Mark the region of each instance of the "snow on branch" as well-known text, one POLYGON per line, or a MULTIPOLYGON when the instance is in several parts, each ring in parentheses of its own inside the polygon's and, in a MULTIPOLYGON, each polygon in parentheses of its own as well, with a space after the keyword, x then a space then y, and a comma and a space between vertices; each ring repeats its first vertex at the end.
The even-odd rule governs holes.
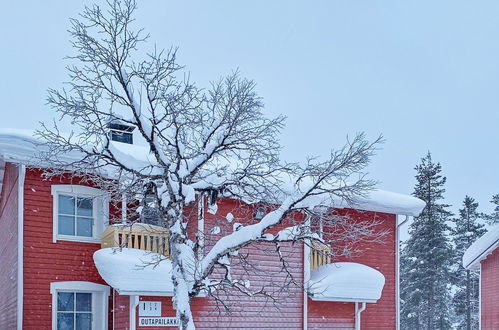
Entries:
MULTIPOLYGON (((257 93, 255 82, 244 78, 236 71, 205 89, 197 87, 177 61, 176 49, 143 51, 148 36, 134 26, 135 0, 109 0, 105 10, 96 5, 86 8, 78 19, 73 19, 70 34, 76 55, 69 57, 67 90, 49 89, 48 102, 61 120, 70 123, 73 131, 63 135, 56 121, 41 127, 37 135, 46 142, 47 150, 40 158, 48 168, 47 175, 72 174, 90 176, 93 184, 111 187, 117 205, 124 194, 136 204, 125 220, 136 221, 144 210, 154 208, 169 235, 174 289, 174 302, 184 329, 194 329, 189 300, 203 288, 217 286, 217 281, 208 280, 216 265, 226 268, 227 279, 240 291, 251 294, 242 279, 230 279, 230 259, 241 248, 253 243, 273 243, 320 238, 302 221, 280 231, 276 236, 267 231, 282 223, 287 216, 297 213, 312 217, 317 216, 316 207, 355 206, 356 200, 366 196, 375 183, 365 177, 365 170, 382 138, 369 142, 363 134, 358 134, 342 148, 331 152, 326 159, 308 158, 303 166, 281 161, 279 135, 284 126, 284 116, 269 118, 265 115, 262 99, 257 93), (258 222, 247 225, 234 223, 234 231, 218 239, 204 255, 198 253, 204 245, 202 234, 190 238, 188 228, 193 225, 192 207, 194 202, 209 193, 215 201, 219 197, 229 197, 252 203, 261 202, 276 206, 258 222), (115 122, 135 128, 133 146, 112 140, 109 128, 115 122), (73 155, 70 159, 62 155, 73 155)), ((367 225, 349 234, 363 238, 377 236, 367 225)))

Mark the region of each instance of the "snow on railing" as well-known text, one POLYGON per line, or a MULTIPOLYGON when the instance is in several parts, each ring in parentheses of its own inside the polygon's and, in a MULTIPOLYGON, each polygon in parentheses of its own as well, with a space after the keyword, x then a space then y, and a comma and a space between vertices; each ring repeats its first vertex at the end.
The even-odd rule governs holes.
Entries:
POLYGON ((330 247, 323 243, 322 243, 315 241, 311 243, 310 262, 310 266, 312 271, 318 267, 331 263, 331 257, 330 255, 331 251, 330 247))
POLYGON ((112 225, 106 228, 101 239, 101 248, 120 247, 144 250, 162 254, 169 257, 170 253, 169 248, 168 232, 162 227, 153 225, 138 223, 131 225, 112 225))

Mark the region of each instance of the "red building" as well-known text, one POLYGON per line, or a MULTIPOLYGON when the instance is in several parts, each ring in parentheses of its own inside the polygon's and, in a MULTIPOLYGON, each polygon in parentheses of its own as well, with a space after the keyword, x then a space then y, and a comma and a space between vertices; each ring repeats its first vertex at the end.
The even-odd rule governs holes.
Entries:
POLYGON ((499 225, 495 225, 485 234, 481 237, 468 248, 463 257, 463 266, 467 269, 480 271, 480 329, 499 329, 499 225))
MULTIPOLYGON (((0 222, 4 229, 0 233, 0 329, 160 329, 175 325, 177 321, 172 302, 173 285, 171 281, 167 239, 161 228, 143 224, 125 225, 111 223, 109 201, 106 192, 65 177, 43 179, 43 169, 30 167, 36 149, 30 136, 18 132, 0 131, 0 222), (164 259, 157 267, 147 265, 148 261, 155 264, 156 258, 164 259), (121 251, 115 246, 125 246, 121 251)), ((377 219, 379 229, 386 232, 383 244, 364 244, 356 247, 363 252, 348 259, 330 260, 319 252, 326 247, 296 243, 282 243, 281 252, 288 264, 287 272, 283 271, 281 262, 276 253, 268 253, 275 247, 262 245, 245 247, 239 253, 248 255, 248 263, 255 266, 252 272, 245 275, 248 287, 265 287, 274 293, 275 303, 262 296, 249 296, 236 291, 217 292, 220 302, 205 296, 193 298, 192 305, 194 320, 199 329, 398 329, 398 227, 408 217, 417 215, 425 205, 420 200, 399 194, 377 191, 355 208, 340 208, 335 210, 338 214, 347 215, 354 221, 361 219, 377 219), (230 314, 222 309, 221 302, 231 306, 230 314)), ((192 205, 198 231, 205 233, 206 249, 236 223, 253 222, 253 206, 231 199, 218 199, 216 212, 209 208, 204 197, 192 205)), ((234 264, 233 274, 245 271, 234 264)))

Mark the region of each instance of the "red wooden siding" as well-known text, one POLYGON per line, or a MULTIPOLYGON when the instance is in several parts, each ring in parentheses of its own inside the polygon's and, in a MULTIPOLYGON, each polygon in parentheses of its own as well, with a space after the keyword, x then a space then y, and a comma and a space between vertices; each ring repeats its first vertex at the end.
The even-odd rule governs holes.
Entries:
MULTIPOLYGON (((268 298, 261 296, 248 296, 235 290, 218 290, 217 296, 230 307, 230 313, 212 298, 194 298, 192 302, 193 315, 198 329, 301 329, 303 325, 303 243, 281 243, 281 249, 294 283, 284 269, 272 243, 259 243, 246 246, 238 252, 253 267, 249 270, 242 267, 242 258, 232 257, 232 273, 234 278, 249 280, 250 290, 257 291, 263 287, 277 299, 275 303, 268 298)), ((99 244, 60 241, 52 244, 53 226, 51 184, 71 184, 67 179, 43 181, 38 170, 27 170, 25 183, 24 226, 24 329, 50 329, 52 325, 50 283, 56 281, 86 281, 105 284, 98 274, 93 262, 93 253, 100 248, 99 244)), ((366 244, 360 247, 365 251, 347 260, 365 264, 381 271, 387 279, 382 297, 376 304, 368 304, 362 315, 362 329, 395 329, 395 216, 390 214, 340 209, 339 213, 348 213, 354 221, 373 217, 381 222, 379 229, 387 229, 388 235, 384 238, 385 244, 366 244)), ((235 223, 246 225, 253 223, 253 207, 231 199, 220 199, 216 214, 211 214, 205 206, 205 253, 223 235, 232 232, 235 223), (233 222, 229 222, 225 216, 230 212, 234 216, 233 222), (216 226, 220 228, 220 233, 211 230, 216 226)), ((317 302, 309 300, 309 328, 353 329, 354 303, 317 302)), ((109 325, 114 321, 115 329, 129 330, 129 297, 116 294, 110 296, 109 325)), ((175 316, 170 297, 140 297, 145 300, 163 301, 163 316, 175 316)), ((188 234, 191 238, 197 230, 197 208, 195 204, 187 211, 193 220, 189 225, 188 234)), ((274 233, 286 226, 294 224, 291 218, 270 231, 274 233)), ((223 273, 219 266, 212 278, 220 278, 223 273)))
POLYGON ((0 258, 1 262, 0 271, 0 329, 16 329, 17 325, 17 291, 18 287, 17 283, 18 269, 17 255, 18 237, 18 169, 13 163, 6 163, 1 194, 0 207, 0 223, 1 227, 0 234, 0 258))
MULTIPOLYGON (((395 273, 396 262, 395 247, 395 240, 396 222, 395 215, 391 214, 361 211, 348 209, 338 210, 339 215, 348 215, 354 221, 366 219, 374 219, 380 223, 378 229, 388 232, 383 238, 384 244, 376 243, 356 245, 362 252, 355 254, 349 258, 343 257, 336 261, 349 261, 364 264, 380 271, 385 277, 385 284, 381 297, 376 304, 368 302, 366 310, 361 313, 361 321, 362 329, 366 330, 373 329, 395 329, 396 320, 395 273)), ((326 321, 330 324, 338 325, 337 329, 354 328, 353 319, 349 324, 346 319, 345 307, 338 303, 313 301, 309 299, 309 328, 311 329, 324 327, 326 321)), ((353 318, 354 303, 348 303, 348 308, 351 312, 353 318)), ((327 232, 327 225, 323 228, 327 232)))
MULTIPOLYGON (((114 329, 119 330, 130 330, 130 296, 119 295, 116 291, 112 290, 112 295, 114 292, 114 306, 112 312, 114 315, 114 326, 115 325, 114 329)), ((113 323, 112 319, 110 323, 113 323)), ((112 329, 111 325, 109 329, 112 329)))
POLYGON ((499 248, 496 248, 486 259, 481 262, 481 329, 499 329, 499 248))
MULTIPOLYGON (((195 321, 198 329, 302 329, 303 310, 302 306, 303 298, 303 244, 282 243, 281 251, 288 262, 288 268, 297 284, 286 284, 289 279, 280 262, 275 250, 275 246, 269 243, 250 245, 240 250, 238 255, 243 256, 248 255, 248 262, 256 267, 246 273, 238 258, 231 257, 233 279, 249 279, 250 290, 258 291, 263 286, 279 300, 275 304, 267 298, 260 296, 250 297, 234 290, 223 291, 219 290, 218 295, 230 308, 230 313, 225 311, 223 307, 210 298, 194 298, 192 304, 195 321), (284 284, 287 288, 281 290, 284 284)), ((215 241, 224 235, 232 232, 234 223, 240 223, 246 225, 254 221, 252 217, 253 211, 251 207, 236 200, 228 199, 220 199, 218 203, 217 214, 205 213, 205 238, 208 248, 213 245, 215 241), (212 233, 211 229, 215 226, 220 227, 220 234, 212 233), (226 216, 229 212, 233 214, 234 218, 232 222, 227 221, 226 216)), ((220 268, 216 272, 220 276, 220 268)))
POLYGON ((354 304, 352 303, 317 301, 313 301, 308 298, 308 329, 340 329, 344 330, 347 329, 351 330, 355 328, 354 319, 354 304))
POLYGON ((68 179, 60 179, 49 181, 42 181, 40 170, 27 170, 25 183, 24 224, 24 303, 23 330, 30 330, 51 329, 52 324, 50 283, 57 281, 87 281, 96 283, 105 284, 99 275, 93 263, 93 253, 100 248, 99 244, 62 241, 52 243, 53 222, 51 184, 71 184, 68 179))

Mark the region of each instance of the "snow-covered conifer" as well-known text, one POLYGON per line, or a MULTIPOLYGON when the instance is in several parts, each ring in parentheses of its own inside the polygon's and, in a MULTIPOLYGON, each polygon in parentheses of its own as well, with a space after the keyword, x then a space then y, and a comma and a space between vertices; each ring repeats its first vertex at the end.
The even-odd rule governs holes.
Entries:
POLYGON ((478 329, 479 297, 479 273, 464 269, 462 265, 462 257, 467 248, 477 239, 485 233, 484 226, 478 222, 480 214, 477 210, 479 205, 473 198, 466 196, 463 202, 462 207, 459 211, 459 216, 454 219, 455 226, 452 231, 452 235, 455 248, 455 263, 453 277, 456 288, 453 300, 453 304, 456 316, 457 329, 464 329, 469 330, 474 329, 478 329))
POLYGON ((405 243, 401 256, 401 328, 409 330, 423 329, 427 330, 438 329, 450 329, 450 268, 452 260, 452 249, 448 239, 449 226, 446 222, 451 214, 447 209, 449 205, 442 203, 446 178, 441 175, 441 165, 432 161, 431 155, 429 152, 415 168, 417 172, 416 177, 417 181, 413 195, 426 202, 426 206, 420 215, 414 219, 410 226, 410 237, 405 243))
POLYGON ((493 225, 495 224, 499 224, 499 194, 497 194, 492 196, 492 200, 490 201, 495 207, 492 213, 483 215, 486 220, 487 220, 489 224, 493 225))

